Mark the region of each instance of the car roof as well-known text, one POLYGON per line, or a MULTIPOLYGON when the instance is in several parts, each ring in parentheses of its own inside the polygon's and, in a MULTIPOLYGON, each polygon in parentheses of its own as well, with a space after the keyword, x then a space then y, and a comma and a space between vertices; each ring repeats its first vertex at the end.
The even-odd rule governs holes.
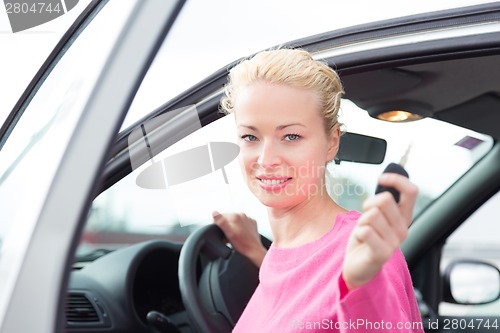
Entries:
POLYGON ((500 75, 500 54, 491 56, 457 59, 388 68, 346 76, 344 80, 346 96, 363 109, 375 111, 394 108, 409 110, 416 108, 434 118, 490 135, 496 138, 500 138, 500 112, 494 112, 500 109, 500 83, 498 79, 500 75))

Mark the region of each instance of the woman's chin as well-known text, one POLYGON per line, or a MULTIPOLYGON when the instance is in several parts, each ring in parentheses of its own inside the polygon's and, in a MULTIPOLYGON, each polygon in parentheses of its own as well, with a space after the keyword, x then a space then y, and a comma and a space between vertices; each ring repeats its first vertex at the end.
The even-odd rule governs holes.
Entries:
POLYGON ((291 197, 282 193, 281 194, 273 193, 262 193, 262 191, 257 191, 257 193, 253 192, 257 199, 265 206, 269 208, 284 208, 292 206, 296 200, 294 197, 291 197))

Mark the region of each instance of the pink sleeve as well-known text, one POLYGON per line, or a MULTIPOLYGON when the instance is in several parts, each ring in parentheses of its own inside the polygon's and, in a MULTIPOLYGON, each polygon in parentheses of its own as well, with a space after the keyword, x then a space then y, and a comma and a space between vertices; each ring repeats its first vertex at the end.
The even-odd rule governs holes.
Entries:
POLYGON ((338 278, 340 294, 338 313, 338 318, 340 333, 355 332, 359 333, 379 331, 388 332, 424 332, 409 273, 402 253, 398 250, 384 266, 381 272, 366 285, 353 291, 349 292, 341 273, 338 278))

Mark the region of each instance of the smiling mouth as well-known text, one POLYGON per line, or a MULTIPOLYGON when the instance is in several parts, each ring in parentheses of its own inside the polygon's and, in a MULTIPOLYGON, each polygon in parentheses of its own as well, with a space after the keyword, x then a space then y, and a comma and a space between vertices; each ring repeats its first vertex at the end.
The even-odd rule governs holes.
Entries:
POLYGON ((263 179, 257 178, 263 183, 269 185, 275 185, 280 184, 286 182, 286 181, 291 178, 281 179, 263 179))
POLYGON ((257 178, 262 184, 269 185, 279 185, 284 183, 290 180, 292 178, 276 179, 265 179, 257 178))

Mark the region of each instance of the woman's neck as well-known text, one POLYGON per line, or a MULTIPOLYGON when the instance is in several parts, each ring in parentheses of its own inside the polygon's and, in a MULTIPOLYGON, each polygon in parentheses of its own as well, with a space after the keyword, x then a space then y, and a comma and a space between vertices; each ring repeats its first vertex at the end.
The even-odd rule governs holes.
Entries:
POLYGON ((274 245, 282 248, 299 246, 318 239, 329 231, 333 226, 337 214, 346 212, 346 210, 338 205, 328 196, 319 196, 311 200, 305 201, 300 204, 293 207, 285 208, 268 208, 268 214, 273 236, 274 245))

